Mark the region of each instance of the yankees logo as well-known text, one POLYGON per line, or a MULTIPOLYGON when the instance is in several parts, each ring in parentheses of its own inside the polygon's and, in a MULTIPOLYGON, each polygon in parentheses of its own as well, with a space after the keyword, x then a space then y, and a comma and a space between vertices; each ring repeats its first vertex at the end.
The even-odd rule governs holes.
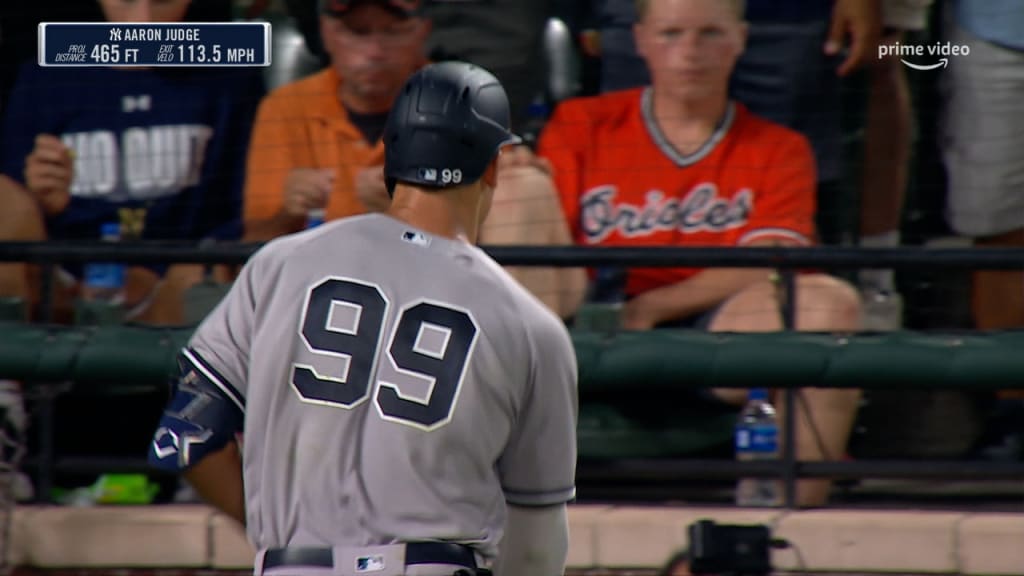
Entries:
POLYGON ((122 111, 126 113, 130 113, 138 111, 149 111, 152 107, 152 97, 145 93, 144 95, 134 96, 127 95, 122 97, 122 111))
POLYGON ((720 196, 717 186, 712 183, 703 183, 690 190, 682 199, 667 197, 660 189, 647 192, 645 205, 614 202, 619 189, 613 185, 600 186, 587 191, 581 198, 581 217, 582 229, 589 243, 599 243, 615 232, 626 238, 642 237, 660 231, 680 231, 684 233, 691 233, 703 231, 720 232, 745 226, 754 208, 753 192, 749 189, 742 189, 730 198, 720 196))

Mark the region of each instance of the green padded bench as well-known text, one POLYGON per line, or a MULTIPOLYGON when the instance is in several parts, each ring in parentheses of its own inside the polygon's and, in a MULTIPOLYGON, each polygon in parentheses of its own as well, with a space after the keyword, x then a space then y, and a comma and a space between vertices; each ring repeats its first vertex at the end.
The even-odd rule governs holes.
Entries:
MULTIPOLYGON (((987 335, 925 334, 906 332, 845 337, 803 333, 745 334, 715 334, 698 331, 661 331, 615 334, 577 331, 572 333, 579 364, 581 408, 579 433, 581 458, 594 458, 680 456, 706 450, 730 441, 733 412, 719 410, 686 388, 749 387, 754 368, 760 385, 779 387, 819 385, 831 387, 984 389, 1017 388, 1024 382, 1024 332, 1003 332, 987 335)), ((130 393, 131 389, 166 387, 176 372, 176 356, 194 328, 153 328, 137 326, 75 327, 40 326, 9 322, 0 324, 0 374, 28 383, 74 381, 76 390, 102 394, 130 393)))

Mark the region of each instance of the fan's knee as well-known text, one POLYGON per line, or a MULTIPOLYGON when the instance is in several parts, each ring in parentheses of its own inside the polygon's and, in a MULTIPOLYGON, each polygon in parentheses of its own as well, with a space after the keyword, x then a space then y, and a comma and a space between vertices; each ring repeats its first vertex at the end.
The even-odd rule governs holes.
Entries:
POLYGON ((37 203, 25 189, 8 177, 0 175, 0 206, 4 206, 0 213, 0 239, 19 241, 36 241, 45 239, 45 229, 42 214, 37 203))
POLYGON ((798 314, 797 321, 797 329, 805 331, 854 331, 859 329, 861 325, 862 306, 859 294, 851 284, 835 277, 822 274, 802 276, 797 283, 798 314))

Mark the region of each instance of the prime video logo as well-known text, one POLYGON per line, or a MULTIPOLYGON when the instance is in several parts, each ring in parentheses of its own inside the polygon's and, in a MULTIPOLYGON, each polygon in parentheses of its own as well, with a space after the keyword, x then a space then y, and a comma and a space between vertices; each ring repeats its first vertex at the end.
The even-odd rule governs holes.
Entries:
POLYGON ((970 47, 966 45, 957 45, 948 42, 925 45, 914 45, 897 43, 891 44, 880 44, 878 48, 878 59, 889 57, 899 57, 902 63, 911 68, 919 70, 931 70, 948 66, 950 56, 968 56, 970 52, 970 47), (926 57, 939 58, 938 62, 931 64, 915 64, 903 58, 909 57, 926 57))

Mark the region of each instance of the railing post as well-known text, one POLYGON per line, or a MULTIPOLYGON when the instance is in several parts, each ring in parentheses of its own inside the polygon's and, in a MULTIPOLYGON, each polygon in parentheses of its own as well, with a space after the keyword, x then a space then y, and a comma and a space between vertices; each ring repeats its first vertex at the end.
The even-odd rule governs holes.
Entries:
POLYGON ((52 502, 52 494, 54 482, 55 448, 55 430, 54 405, 59 394, 57 387, 51 384, 40 384, 34 394, 34 402, 36 406, 37 434, 39 455, 36 467, 36 487, 35 502, 42 504, 48 504, 52 502))
MULTIPOLYGON (((39 449, 39 457, 36 470, 36 487, 35 502, 42 504, 52 503, 52 496, 54 480, 55 448, 55 404, 58 393, 58 386, 50 383, 38 384, 37 395, 35 399, 39 449)), ((55 283, 56 265, 52 263, 42 264, 40 304, 40 312, 42 323, 53 323, 55 315, 55 283)))
POLYGON ((54 264, 50 263, 45 263, 41 268, 42 275, 40 289, 40 310, 42 322, 49 323, 53 321, 54 315, 54 302, 55 298, 54 293, 55 286, 54 279, 56 268, 54 264))
MULTIPOLYGON (((782 455, 782 470, 785 492, 785 507, 790 508, 796 507, 796 489, 798 474, 795 436, 796 432, 795 418, 796 412, 796 395, 798 391, 794 387, 786 386, 783 391, 783 399, 785 407, 785 418, 783 422, 784 429, 783 434, 784 441, 782 455)), ((796 327, 796 290, 795 273, 793 269, 788 268, 780 271, 779 304, 784 331, 794 331, 796 327)))

